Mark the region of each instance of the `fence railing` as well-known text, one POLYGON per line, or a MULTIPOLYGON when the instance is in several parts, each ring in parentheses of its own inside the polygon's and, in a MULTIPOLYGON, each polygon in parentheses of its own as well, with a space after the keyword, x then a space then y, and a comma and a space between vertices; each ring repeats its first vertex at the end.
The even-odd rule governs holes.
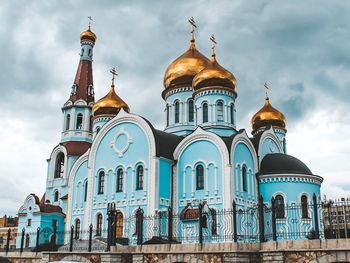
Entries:
MULTIPOLYGON (((109 204, 108 208, 106 229, 102 229, 102 224, 92 225, 86 230, 80 229, 80 225, 72 226, 69 231, 57 231, 57 227, 38 229, 34 232, 26 233, 24 228, 17 235, 17 249, 21 252, 27 249, 34 251, 53 250, 59 249, 69 251, 77 250, 92 251, 100 250, 104 251, 117 244, 128 245, 133 245, 169 243, 203 243, 226 242, 260 242, 286 240, 344 238, 350 237, 350 202, 317 202, 315 195, 311 203, 293 204, 286 205, 273 199, 267 204, 260 198, 257 204, 249 207, 244 207, 233 202, 232 207, 226 210, 219 210, 213 207, 209 207, 206 203, 201 203, 195 207, 189 206, 185 208, 179 213, 173 213, 171 208, 160 211, 152 215, 145 215, 142 208, 138 208, 135 214, 125 218, 119 215, 114 204, 109 204)), ((10 250, 8 237, 6 250, 10 250)), ((6 234, 11 238, 11 230, 6 234)))

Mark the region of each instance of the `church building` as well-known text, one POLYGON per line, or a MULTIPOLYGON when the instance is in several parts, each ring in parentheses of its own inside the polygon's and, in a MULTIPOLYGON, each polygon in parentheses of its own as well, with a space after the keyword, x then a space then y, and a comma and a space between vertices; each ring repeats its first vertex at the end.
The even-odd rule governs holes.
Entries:
MULTIPOLYGON (((127 238, 130 245, 135 244, 135 224, 125 224, 125 220, 135 215, 137 209, 141 208, 145 215, 166 214, 169 208, 180 217, 182 227, 175 230, 183 243, 193 242, 189 237, 198 232, 198 220, 185 220, 187 211, 195 211, 199 205, 205 205, 212 222, 223 225, 219 212, 231 209, 234 202, 239 211, 256 208, 259 198, 269 207, 273 197, 276 206, 282 208, 276 216, 278 232, 296 231, 288 220, 288 214, 283 207, 301 203, 307 208, 296 212, 302 221, 297 227, 307 232, 315 227, 309 218, 313 212, 308 206, 314 195, 319 199, 322 177, 313 174, 303 162, 287 154, 286 132, 286 118, 281 112, 273 107, 268 96, 251 120, 252 134, 236 124, 236 102, 238 98, 237 81, 233 73, 223 66, 215 52, 215 37, 210 38, 213 43, 211 56, 207 57, 197 49, 193 25, 192 35, 186 51, 170 63, 164 74, 164 89, 159 88, 159 92, 164 100, 164 106, 158 109, 164 113, 165 130, 157 130, 146 118, 133 111, 124 100, 117 95, 119 86, 115 84, 115 70, 111 71, 114 77, 109 88, 99 87, 108 93, 96 102, 93 81, 93 51, 97 38, 90 27, 80 35, 81 50, 79 64, 72 87, 67 90, 68 99, 63 105, 61 140, 53 149, 47 161, 46 193, 40 198, 34 193, 28 195, 18 213, 19 218, 18 237, 24 228, 25 233, 36 232, 38 228, 49 233, 54 225, 57 230, 68 233, 73 225, 80 239, 87 239, 87 231, 92 224, 95 237, 105 237, 107 226, 107 204, 114 203, 117 210, 117 236, 127 238)), ((254 234, 255 228, 240 220, 238 214, 238 233, 254 234)), ((36 240, 27 235, 24 246, 34 247, 36 240)), ((216 226, 208 228, 213 236, 224 230, 216 226)), ((66 243, 68 236, 59 236, 58 244, 66 243)), ((49 241, 49 234, 46 240, 39 240, 43 243, 49 241)), ((17 247, 21 246, 18 238, 17 247)))

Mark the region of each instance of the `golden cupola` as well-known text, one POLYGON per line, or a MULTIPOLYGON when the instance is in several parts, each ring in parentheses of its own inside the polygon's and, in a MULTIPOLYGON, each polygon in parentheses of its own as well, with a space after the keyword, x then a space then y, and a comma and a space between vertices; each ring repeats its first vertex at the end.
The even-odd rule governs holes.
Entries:
POLYGON ((284 115, 279 111, 272 106, 268 97, 266 95, 264 106, 253 116, 251 121, 252 125, 253 133, 259 129, 262 128, 266 128, 271 125, 271 126, 285 130, 286 124, 286 119, 284 115))
POLYGON ((108 93, 108 94, 103 97, 94 104, 93 109, 92 108, 94 118, 101 117, 113 117, 117 115, 120 111, 122 109, 127 112, 130 112, 129 106, 116 94, 114 87, 114 76, 116 73, 114 69, 111 71, 113 75, 112 84, 108 93))
POLYGON ((92 32, 90 28, 90 24, 88 28, 88 29, 80 34, 80 39, 81 41, 85 40, 89 40, 93 42, 94 43, 96 42, 96 38, 97 38, 95 34, 95 33, 92 32))
MULTIPOLYGON (((192 85, 196 93, 203 90, 215 87, 215 88, 224 89, 233 92, 235 92, 237 80, 232 73, 224 68, 217 62, 216 57, 215 50, 214 52, 215 44, 212 48, 213 51, 211 60, 206 67, 195 76, 193 80, 192 85)), ((214 36, 210 39, 216 44, 214 36)))
POLYGON ((162 93, 162 96, 164 99, 167 92, 176 88, 187 87, 192 87, 192 83, 194 76, 206 67, 209 62, 209 59, 196 49, 194 36, 192 31, 192 38, 188 50, 179 57, 172 62, 168 67, 164 75, 164 85, 165 89, 162 93))

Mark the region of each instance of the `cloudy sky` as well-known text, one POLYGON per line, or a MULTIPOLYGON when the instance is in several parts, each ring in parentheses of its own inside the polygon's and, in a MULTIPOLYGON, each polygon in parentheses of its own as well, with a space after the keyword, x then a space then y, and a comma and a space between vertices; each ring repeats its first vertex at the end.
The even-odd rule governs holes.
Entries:
POLYGON ((325 177, 321 192, 331 198, 350 196, 350 76, 350 1, 244 1, 33 1, 8 1, 2 0, 0 4, 0 118, 2 126, 0 130, 0 214, 16 214, 19 207, 29 193, 43 194, 46 182, 47 159, 60 138, 62 119, 61 107, 68 98, 78 64, 80 47, 79 34, 86 29, 89 15, 94 18, 93 29, 97 36, 97 41, 94 51, 94 81, 97 100, 107 92, 110 81, 109 69, 115 65, 118 70, 117 91, 129 105, 132 111, 147 118, 158 128, 164 127, 164 102, 161 97, 163 74, 169 63, 187 49, 190 36, 188 18, 193 15, 198 25, 196 36, 198 50, 210 57, 209 36, 214 33, 218 42, 217 57, 220 64, 232 71, 238 81, 238 94, 237 107, 238 127, 251 131, 250 118, 262 106, 264 98, 263 83, 268 80, 271 88, 271 103, 287 116, 287 133, 288 152, 304 161, 314 173, 325 177))

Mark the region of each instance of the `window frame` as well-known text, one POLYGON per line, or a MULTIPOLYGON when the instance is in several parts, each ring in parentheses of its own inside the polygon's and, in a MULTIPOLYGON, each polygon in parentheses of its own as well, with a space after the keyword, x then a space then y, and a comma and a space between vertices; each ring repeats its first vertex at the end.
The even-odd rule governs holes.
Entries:
POLYGON ((224 104, 222 100, 218 100, 216 103, 216 121, 219 122, 224 122, 224 104))
POLYGON ((98 195, 104 194, 105 182, 105 173, 104 171, 100 171, 99 173, 98 180, 98 195))
POLYGON ((78 113, 76 119, 76 130, 83 130, 83 121, 84 117, 82 113, 78 113))
POLYGON ((117 183, 116 192, 123 192, 123 184, 124 176, 124 172, 122 168, 119 168, 117 171, 117 183))
POLYGON ((143 190, 144 182, 144 168, 142 164, 141 164, 137 166, 136 171, 136 190, 143 190), (140 175, 140 171, 142 168, 142 172, 140 175))
POLYGON ((174 123, 176 124, 180 123, 180 104, 179 100, 176 100, 174 103, 174 123))
POLYGON ((206 102, 205 101, 202 105, 202 122, 205 123, 209 122, 209 117, 208 119, 209 115, 208 108, 208 103, 206 102))
POLYGON ((205 180, 204 175, 205 177, 204 172, 204 165, 200 163, 201 164, 196 165, 196 190, 203 190, 204 188, 205 183, 204 180, 205 180), (200 167, 202 169, 200 175, 200 169, 199 171, 200 167))
POLYGON ((188 122, 194 122, 194 101, 193 99, 189 99, 188 102, 188 122))

